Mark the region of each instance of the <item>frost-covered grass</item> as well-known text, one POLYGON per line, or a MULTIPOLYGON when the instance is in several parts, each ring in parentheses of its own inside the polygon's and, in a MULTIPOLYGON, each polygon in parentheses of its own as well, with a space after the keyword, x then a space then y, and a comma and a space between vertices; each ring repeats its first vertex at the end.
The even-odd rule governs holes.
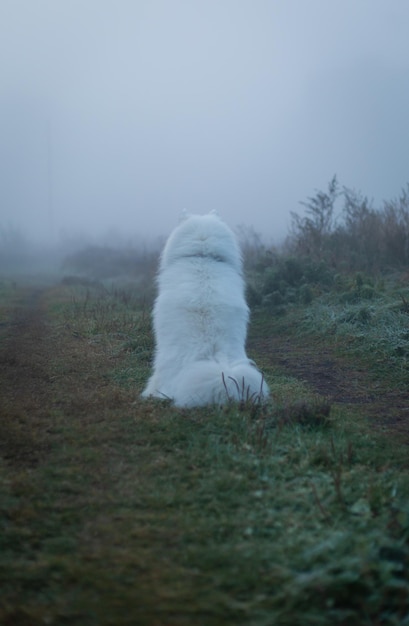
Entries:
POLYGON ((341 303, 336 301, 332 294, 321 297, 312 303, 303 313, 303 331, 318 332, 328 337, 328 341, 334 340, 343 342, 347 349, 363 359, 368 359, 371 366, 377 364, 379 368, 392 366, 394 375, 402 371, 406 376, 409 372, 409 311, 405 309, 404 301, 396 293, 385 293, 376 298, 368 301, 364 300, 352 303, 341 303))

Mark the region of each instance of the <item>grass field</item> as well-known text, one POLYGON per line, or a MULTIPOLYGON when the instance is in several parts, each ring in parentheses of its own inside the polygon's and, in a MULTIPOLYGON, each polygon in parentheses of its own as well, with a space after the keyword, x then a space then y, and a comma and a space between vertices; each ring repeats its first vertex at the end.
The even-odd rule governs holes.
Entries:
POLYGON ((3 280, 0 289, 0 417, 0 624, 6 626, 73 625, 84 626, 315 625, 409 625, 409 468, 407 411, 409 406, 407 353, 409 318, 399 305, 399 292, 387 292, 369 303, 321 300, 278 316, 263 309, 253 312, 248 351, 264 369, 273 396, 266 407, 249 404, 196 410, 177 410, 167 402, 141 402, 139 396, 150 370, 153 346, 149 302, 132 288, 80 284, 70 281, 49 287, 3 280))

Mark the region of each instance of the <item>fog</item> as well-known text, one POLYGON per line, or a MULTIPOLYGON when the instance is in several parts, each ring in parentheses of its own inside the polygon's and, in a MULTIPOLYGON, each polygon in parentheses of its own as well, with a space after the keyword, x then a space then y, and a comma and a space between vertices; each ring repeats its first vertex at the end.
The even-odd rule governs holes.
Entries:
POLYGON ((340 183, 362 191, 376 202, 396 197, 409 180, 409 2, 402 0, 226 0, 5 0, 0 5, 0 230, 14 230, 31 241, 56 243, 79 238, 94 240, 116 237, 144 239, 165 235, 176 225, 181 209, 200 213, 215 209, 232 226, 246 224, 275 242, 288 232, 291 211, 302 212, 300 202, 326 186, 335 173, 340 183))

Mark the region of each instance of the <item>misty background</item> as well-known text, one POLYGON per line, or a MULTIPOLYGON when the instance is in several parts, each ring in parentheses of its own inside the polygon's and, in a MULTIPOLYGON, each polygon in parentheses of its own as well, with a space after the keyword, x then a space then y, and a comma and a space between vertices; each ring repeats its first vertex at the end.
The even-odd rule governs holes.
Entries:
POLYGON ((216 209, 231 227, 244 223, 274 243, 286 236, 290 223, 290 211, 303 212, 301 203, 336 174, 340 183, 362 191, 376 202, 396 197, 409 180, 409 2, 398 0, 204 0, 3 0, 0 5, 0 229, 39 244, 124 239, 145 241, 168 234, 177 223, 182 208, 196 214, 216 209))

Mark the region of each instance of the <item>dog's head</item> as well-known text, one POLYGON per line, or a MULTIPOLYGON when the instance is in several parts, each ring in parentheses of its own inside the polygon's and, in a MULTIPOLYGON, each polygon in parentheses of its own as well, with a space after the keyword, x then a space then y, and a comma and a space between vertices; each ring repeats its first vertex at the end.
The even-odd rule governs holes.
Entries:
POLYGON ((242 260, 239 246, 234 234, 215 212, 204 215, 191 215, 184 213, 179 224, 169 236, 161 257, 161 268, 164 269, 177 260, 190 257, 206 258, 225 263, 233 267, 236 271, 241 272, 242 268, 242 260))

